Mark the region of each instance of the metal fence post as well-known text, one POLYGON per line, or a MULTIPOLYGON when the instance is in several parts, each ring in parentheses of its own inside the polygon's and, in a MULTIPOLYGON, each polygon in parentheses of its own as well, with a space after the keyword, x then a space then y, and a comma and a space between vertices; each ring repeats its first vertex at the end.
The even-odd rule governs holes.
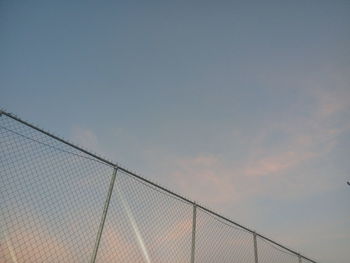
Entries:
POLYGON ((257 240, 256 234, 254 231, 253 233, 254 249, 255 263, 258 263, 258 255, 257 240))
POLYGON ((196 203, 193 203, 193 213, 192 230, 192 238, 191 255, 191 263, 194 263, 195 261, 195 244, 196 228, 196 211, 197 207, 196 203))
POLYGON ((298 254, 299 263, 302 263, 302 258, 300 254, 298 254))
POLYGON ((103 230, 110 202, 111 196, 112 194, 118 168, 119 167, 114 167, 113 173, 111 179, 108 191, 106 200, 105 202, 103 211, 99 227, 95 243, 92 255, 90 262, 93 263, 95 263, 96 258, 103 230))

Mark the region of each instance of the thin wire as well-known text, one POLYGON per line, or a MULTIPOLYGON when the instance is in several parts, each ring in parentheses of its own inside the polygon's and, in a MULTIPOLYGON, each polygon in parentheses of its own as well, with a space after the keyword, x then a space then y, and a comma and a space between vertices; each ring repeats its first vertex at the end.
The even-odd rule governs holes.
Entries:
POLYGON ((249 231, 242 228, 236 226, 231 223, 231 224, 227 222, 222 219, 219 218, 211 213, 204 210, 199 207, 200 210, 213 218, 217 221, 225 225, 233 228, 239 231, 240 231, 251 234, 252 232, 249 231))
POLYGON ((12 133, 18 136, 22 137, 26 139, 40 144, 58 151, 66 153, 82 158, 89 160, 94 161, 107 166, 112 166, 96 159, 86 156, 81 155, 76 153, 71 152, 57 147, 40 141, 29 137, 17 132, 10 129, 4 127, 0 125, 0 128, 12 133))
POLYGON ((182 202, 186 204, 194 204, 190 201, 186 201, 182 199, 181 199, 176 196, 172 194, 162 190, 157 187, 146 182, 142 180, 137 178, 131 174, 125 171, 123 171, 123 173, 134 180, 135 180, 151 189, 156 191, 158 192, 166 195, 182 202))
MULTIPOLYGON (((4 127, 0 125, 0 129, 1 128, 16 135, 24 138, 33 142, 35 142, 58 151, 70 154, 78 157, 97 162, 104 165, 112 167, 112 166, 103 162, 93 158, 68 151, 46 143, 40 141, 29 137, 17 132, 10 129, 4 127)), ((192 204, 189 202, 187 202, 177 197, 159 189, 137 178, 126 172, 123 173, 132 179, 136 180, 146 186, 158 192, 174 198, 187 204, 192 204)))
POLYGON ((260 238, 261 240, 273 248, 283 253, 287 254, 291 256, 298 256, 299 254, 292 253, 288 251, 284 250, 276 245, 273 244, 267 240, 263 238, 260 238))

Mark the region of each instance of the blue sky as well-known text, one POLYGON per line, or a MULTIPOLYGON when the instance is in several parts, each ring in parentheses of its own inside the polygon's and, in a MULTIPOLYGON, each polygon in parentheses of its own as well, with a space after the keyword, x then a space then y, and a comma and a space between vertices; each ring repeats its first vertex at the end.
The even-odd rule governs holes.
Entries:
POLYGON ((39 1, 22 2, 2 1, 0 5, 0 106, 5 109, 114 160, 146 177, 200 202, 321 262, 349 262, 348 245, 350 241, 350 188, 345 184, 350 177, 350 64, 350 1, 176 1, 107 1, 103 2, 39 1))

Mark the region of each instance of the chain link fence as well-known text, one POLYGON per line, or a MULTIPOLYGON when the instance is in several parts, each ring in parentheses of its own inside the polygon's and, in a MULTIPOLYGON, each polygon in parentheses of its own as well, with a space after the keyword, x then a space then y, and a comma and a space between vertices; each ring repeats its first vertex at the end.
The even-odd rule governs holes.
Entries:
POLYGON ((233 262, 246 263, 306 263, 315 262, 216 213, 106 160, 36 127, 8 113, 0 111, 0 262, 8 263, 33 262, 80 262, 191 263, 233 262))

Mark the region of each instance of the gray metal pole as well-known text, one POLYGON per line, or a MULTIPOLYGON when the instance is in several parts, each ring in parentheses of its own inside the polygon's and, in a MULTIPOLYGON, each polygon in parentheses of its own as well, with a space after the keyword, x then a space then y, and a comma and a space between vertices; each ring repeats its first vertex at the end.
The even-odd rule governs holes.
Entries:
POLYGON ((299 263, 302 263, 302 258, 300 254, 298 255, 299 263))
POLYGON ((256 234, 257 233, 253 232, 254 248, 255 263, 258 263, 258 255, 257 240, 256 234))
POLYGON ((191 263, 194 263, 195 261, 195 244, 196 228, 196 212, 197 206, 195 202, 193 205, 193 213, 192 230, 192 238, 191 255, 191 263))
POLYGON ((108 191, 106 200, 105 202, 101 220, 98 231, 92 256, 90 261, 91 263, 95 263, 96 258, 103 230, 110 202, 111 196, 112 194, 118 168, 119 167, 114 167, 113 173, 111 179, 108 191))

